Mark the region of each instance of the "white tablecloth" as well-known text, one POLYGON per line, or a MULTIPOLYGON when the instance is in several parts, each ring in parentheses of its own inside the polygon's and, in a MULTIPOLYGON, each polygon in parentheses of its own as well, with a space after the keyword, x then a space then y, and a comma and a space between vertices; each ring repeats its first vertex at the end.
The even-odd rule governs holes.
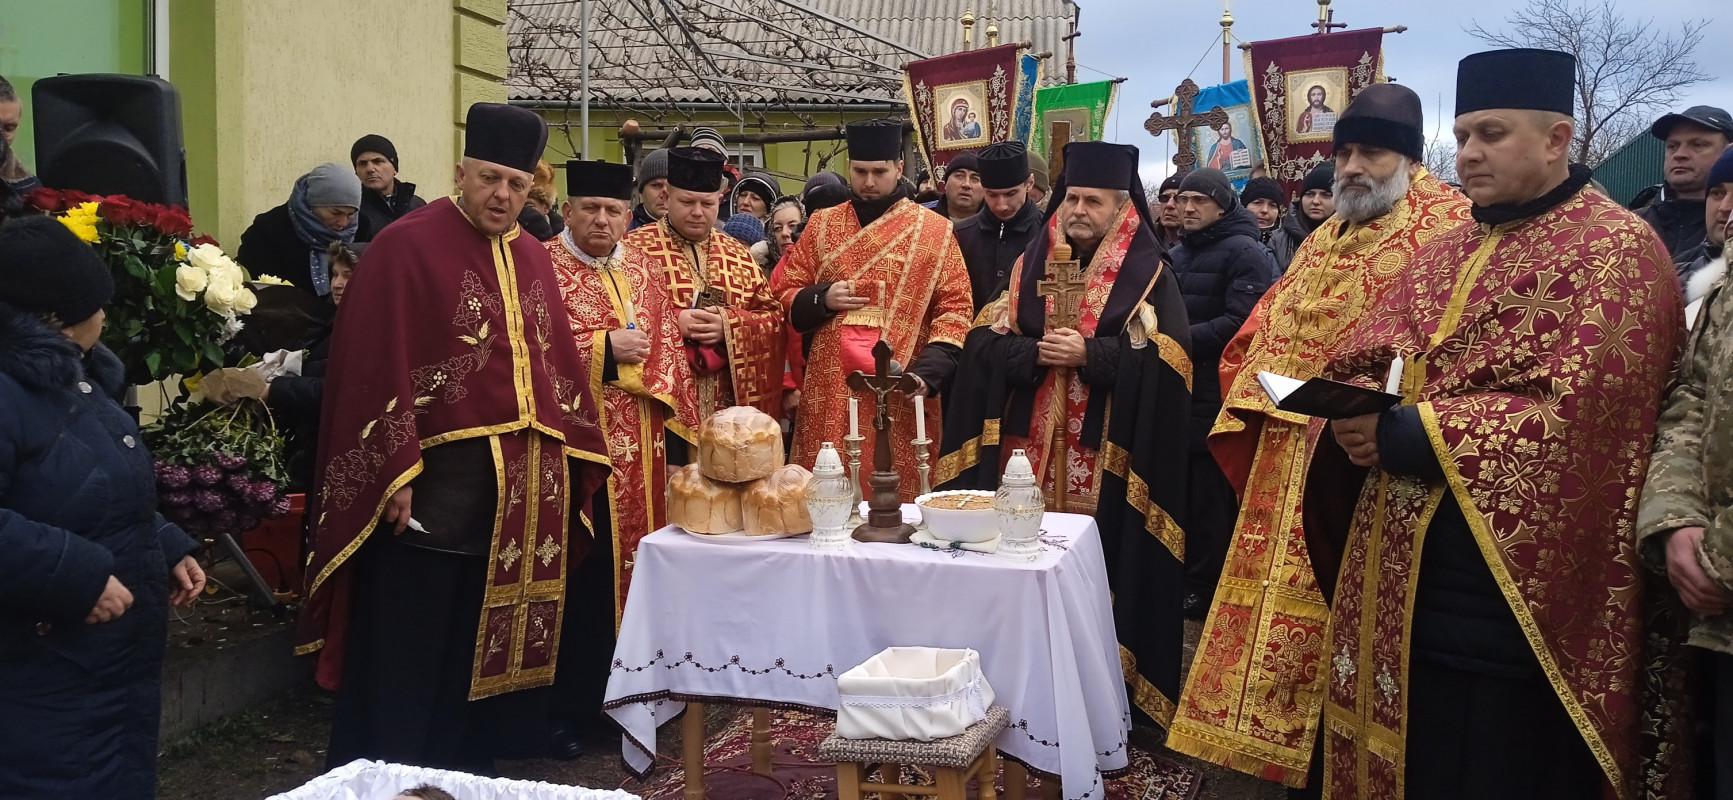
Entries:
POLYGON ((804 537, 736 545, 710 542, 670 527, 641 541, 607 691, 608 713, 625 729, 625 761, 640 774, 651 767, 657 727, 682 711, 685 700, 764 703, 833 710, 839 707, 835 676, 890 646, 970 647, 980 652, 985 676, 1010 714, 1011 725, 999 739, 998 749, 1038 771, 1060 776, 1067 800, 1102 800, 1101 772, 1125 768, 1130 721, 1101 545, 1093 519, 1081 515, 1047 514, 1040 560, 1018 563, 994 555, 902 545, 857 543, 842 552, 813 552, 804 537))

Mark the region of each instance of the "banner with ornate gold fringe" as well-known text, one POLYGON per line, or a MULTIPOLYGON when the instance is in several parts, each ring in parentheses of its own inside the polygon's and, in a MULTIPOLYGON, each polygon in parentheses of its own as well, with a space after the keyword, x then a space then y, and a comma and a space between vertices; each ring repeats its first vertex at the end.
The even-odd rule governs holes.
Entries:
MULTIPOLYGON (((990 143, 1018 138, 1018 111, 1025 84, 1024 61, 1014 43, 910 62, 905 66, 904 93, 912 113, 918 146, 933 167, 943 167, 959 153, 973 152, 990 143)), ((1026 137, 1028 124, 1022 126, 1026 137)))
POLYGON ((1308 171, 1333 156, 1333 127, 1338 116, 1364 87, 1384 80, 1381 45, 1383 28, 1369 29, 1309 35, 1251 43, 1246 56, 1246 74, 1252 90, 1252 109, 1262 142, 1268 175, 1282 182, 1288 195, 1297 194, 1308 171))

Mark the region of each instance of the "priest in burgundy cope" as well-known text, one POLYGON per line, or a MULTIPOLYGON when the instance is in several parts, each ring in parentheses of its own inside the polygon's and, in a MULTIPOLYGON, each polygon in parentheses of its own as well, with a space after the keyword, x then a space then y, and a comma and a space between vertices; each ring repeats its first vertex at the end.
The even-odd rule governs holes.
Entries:
POLYGON ((327 763, 338 766, 360 757, 488 774, 495 756, 523 754, 543 730, 539 687, 552 683, 558 662, 568 563, 589 546, 590 535, 579 518, 608 474, 607 450, 589 391, 589 367, 575 346, 548 251, 516 225, 546 139, 546 125, 535 114, 508 105, 480 103, 468 111, 464 155, 456 170, 457 196, 436 200, 397 221, 372 240, 366 270, 350 285, 334 334, 327 379, 342 390, 326 394, 316 479, 306 601, 299 616, 299 653, 318 653, 316 679, 339 693, 327 763))
POLYGON ((567 656, 560 661, 554 744, 560 755, 572 755, 585 723, 598 723, 615 633, 624 607, 637 547, 642 538, 667 524, 666 484, 671 443, 681 461, 698 425, 697 394, 677 321, 678 311, 661 270, 645 258, 628 258, 622 241, 631 217, 632 171, 628 165, 574 159, 566 164, 568 198, 562 207, 564 231, 547 245, 580 357, 588 366, 587 392, 598 413, 613 465, 605 495, 597 495, 594 516, 599 542, 571 575, 573 588, 566 614, 567 656))
POLYGON ((1318 376, 1331 349, 1389 293, 1416 249, 1469 219, 1469 200, 1424 168, 1425 126, 1420 96, 1400 83, 1366 86, 1340 114, 1333 129, 1334 214, 1300 245, 1287 272, 1254 308, 1247 322, 1227 345, 1219 366, 1224 405, 1208 438, 1209 449, 1241 500, 1225 564, 1166 744, 1171 749, 1318 794, 1321 767, 1314 755, 1328 675, 1325 635, 1330 613, 1306 546, 1302 506, 1305 469, 1327 427, 1327 421, 1276 409, 1258 378, 1264 370, 1302 381, 1318 376))
MULTIPOLYGON (((847 203, 813 213, 801 237, 785 257, 774 291, 808 352, 790 460, 810 469, 823 442, 841 442, 849 429, 849 397, 857 397, 866 415, 877 401, 870 389, 851 390, 844 381, 855 371, 875 372, 872 349, 881 338, 889 344, 895 362, 918 380, 918 391, 891 397, 892 451, 903 501, 912 501, 919 492, 915 439, 914 402, 925 403, 931 436, 939 414, 927 397, 943 391, 949 382, 973 315, 969 277, 949 221, 907 199, 897 185, 902 173, 902 123, 892 120, 866 120, 847 126, 851 196, 847 203)), ((875 431, 862 424, 863 452, 873 453, 875 431)), ((871 470, 862 470, 862 492, 871 494, 865 483, 871 470)))
POLYGON ((773 416, 781 416, 784 368, 783 312, 765 285, 764 274, 745 245, 715 228, 723 192, 724 157, 708 148, 680 147, 669 150, 667 182, 669 198, 668 213, 655 223, 637 228, 625 237, 625 258, 663 276, 671 299, 680 310, 675 319, 686 346, 686 356, 696 382, 699 419, 733 405, 753 406, 773 416))
POLYGON ((1682 341, 1681 297, 1666 249, 1644 222, 1591 186, 1589 169, 1571 162, 1576 63, 1566 52, 1518 49, 1483 52, 1460 61, 1456 97, 1457 168, 1474 217, 1421 246, 1396 279, 1392 290, 1328 357, 1323 375, 1382 389, 1397 355, 1407 362, 1398 382, 1401 403, 1381 413, 1335 421, 1313 456, 1304 496, 1307 544, 1331 607, 1324 721, 1323 796, 1335 798, 1550 798, 1687 796, 1692 774, 1676 704, 1685 698, 1660 691, 1670 670, 1665 630, 1644 623, 1651 601, 1635 548, 1634 521, 1662 397, 1682 341))
POLYGON ((1063 491, 1066 511, 1095 514, 1106 555, 1124 671, 1134 706, 1156 724, 1168 725, 1178 693, 1183 633, 1181 608, 1191 371, 1189 322, 1176 278, 1169 266, 1138 177, 1138 150, 1130 145, 1076 141, 1065 146, 1063 167, 1047 215, 1009 276, 1009 287, 984 310, 968 338, 946 410, 942 455, 934 474, 935 486, 953 489, 995 489, 1012 449, 1024 449, 1050 498, 1063 491), (1048 263, 1063 236, 1084 271, 1079 293, 1051 290, 1048 263), (1081 303, 1077 328, 1051 328, 1047 320, 1059 299, 1081 303), (1055 485, 1055 423, 1063 425, 1062 485, 1055 485))

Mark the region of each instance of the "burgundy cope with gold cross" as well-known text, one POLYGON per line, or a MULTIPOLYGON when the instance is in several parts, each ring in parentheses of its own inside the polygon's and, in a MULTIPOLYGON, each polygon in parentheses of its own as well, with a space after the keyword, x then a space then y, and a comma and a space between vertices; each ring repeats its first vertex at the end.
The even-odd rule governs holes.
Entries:
POLYGON ((1230 121, 1228 115, 1219 105, 1201 113, 1194 113, 1194 102, 1201 89, 1188 77, 1174 90, 1175 114, 1170 117, 1157 112, 1152 113, 1143 126, 1153 136, 1158 136, 1165 131, 1174 131, 1176 140, 1175 152, 1172 161, 1181 174, 1188 172, 1198 164, 1198 158, 1193 149, 1191 137, 1185 134, 1189 129, 1203 127, 1217 127, 1230 121))
POLYGON ((904 522, 898 492, 900 477, 895 467, 891 443, 892 422, 889 411, 889 398, 892 391, 915 392, 919 384, 913 375, 901 372, 892 360, 892 349, 882 337, 874 346, 875 374, 870 376, 858 370, 848 376, 846 383, 852 389, 870 391, 875 395, 874 438, 874 470, 869 480, 872 489, 867 520, 853 532, 853 539, 864 541, 908 543, 915 529, 904 522))

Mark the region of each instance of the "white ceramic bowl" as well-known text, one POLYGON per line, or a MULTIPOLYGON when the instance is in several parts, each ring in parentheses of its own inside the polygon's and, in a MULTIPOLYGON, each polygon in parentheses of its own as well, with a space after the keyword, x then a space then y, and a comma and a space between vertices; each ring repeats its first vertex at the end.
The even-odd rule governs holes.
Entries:
POLYGON ((915 503, 920 508, 923 520, 932 536, 943 541, 977 543, 989 541, 999 535, 996 514, 991 502, 995 496, 993 492, 973 490, 955 490, 925 494, 916 498, 915 503), (936 507, 928 504, 933 501, 965 496, 984 497, 989 502, 983 509, 963 509, 936 507))

